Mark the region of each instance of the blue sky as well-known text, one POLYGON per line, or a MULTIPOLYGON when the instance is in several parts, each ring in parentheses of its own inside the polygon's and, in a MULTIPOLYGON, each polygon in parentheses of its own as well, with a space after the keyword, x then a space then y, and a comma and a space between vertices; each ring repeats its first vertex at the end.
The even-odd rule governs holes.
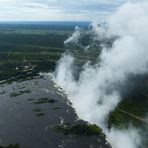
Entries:
POLYGON ((104 19, 110 15, 113 12, 127 0, 0 0, 0 21, 32 21, 36 20, 41 21, 88 21, 104 19))

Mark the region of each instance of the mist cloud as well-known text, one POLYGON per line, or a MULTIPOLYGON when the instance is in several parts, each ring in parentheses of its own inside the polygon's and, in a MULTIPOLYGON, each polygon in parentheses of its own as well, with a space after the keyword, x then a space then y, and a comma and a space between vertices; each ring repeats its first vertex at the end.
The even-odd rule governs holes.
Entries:
MULTIPOLYGON (((94 42, 97 37, 99 41, 102 35, 106 38, 110 38, 115 35, 119 37, 113 42, 111 49, 102 46, 101 54, 98 58, 102 61, 93 65, 86 62, 80 75, 79 79, 76 81, 73 75, 74 71, 73 66, 75 58, 68 54, 64 54, 58 63, 58 65, 55 74, 55 79, 58 84, 65 90, 69 98, 72 102, 77 112, 79 117, 92 123, 95 123, 102 127, 105 131, 107 128, 106 121, 107 121, 109 113, 114 110, 117 105, 121 100, 120 92, 116 87, 119 83, 123 84, 126 80, 129 74, 142 74, 147 73, 148 59, 148 44, 147 40, 148 30, 148 2, 129 2, 125 4, 121 7, 109 18, 107 22, 108 26, 106 29, 106 33, 97 25, 93 25, 90 32, 94 34, 94 42)), ((140 139, 138 133, 135 129, 129 127, 129 130, 122 131, 115 129, 111 129, 111 132, 107 131, 106 133, 113 143, 116 148, 123 148, 123 143, 126 143, 126 148, 134 148, 138 147, 140 143, 140 139)), ((72 36, 64 42, 67 43, 71 42, 77 44, 82 30, 76 29, 72 36)))

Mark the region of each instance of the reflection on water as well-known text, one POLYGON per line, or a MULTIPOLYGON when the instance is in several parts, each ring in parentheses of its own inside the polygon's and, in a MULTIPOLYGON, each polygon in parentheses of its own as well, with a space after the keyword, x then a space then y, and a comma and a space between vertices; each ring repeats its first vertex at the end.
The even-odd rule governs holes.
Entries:
POLYGON ((66 95, 59 89, 59 91, 57 87, 49 77, 48 79, 46 75, 42 78, 20 82, 14 82, 11 84, 6 84, 0 85, 0 145, 6 145, 19 143, 20 147, 27 148, 74 148, 78 147, 79 148, 83 147, 87 148, 97 147, 103 145, 105 147, 109 147, 104 145, 105 142, 98 140, 99 136, 90 136, 92 137, 85 136, 65 135, 61 133, 56 132, 54 127, 63 124, 72 124, 78 120, 77 116, 74 110, 70 105, 71 104, 67 99, 66 95))

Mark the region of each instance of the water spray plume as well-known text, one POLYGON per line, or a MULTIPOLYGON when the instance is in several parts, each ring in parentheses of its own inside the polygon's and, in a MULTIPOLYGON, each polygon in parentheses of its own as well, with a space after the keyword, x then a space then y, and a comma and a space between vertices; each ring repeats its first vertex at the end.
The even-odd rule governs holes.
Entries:
MULTIPOLYGON (((114 144, 116 148, 137 148, 140 144, 140 137, 137 130, 131 127, 126 130, 118 130, 112 128, 109 132, 107 129, 107 122, 109 114, 113 111, 119 102, 123 99, 120 92, 116 86, 125 82, 129 74, 142 74, 147 73, 148 69, 148 44, 147 40, 148 30, 148 2, 144 1, 145 2, 129 2, 120 7, 113 15, 108 18, 107 25, 109 27, 102 28, 96 24, 92 24, 86 34, 91 35, 91 39, 93 36, 92 44, 97 41, 102 44, 97 50, 101 51, 98 57, 99 61, 91 65, 88 59, 85 63, 79 75, 79 79, 76 80, 74 76, 74 64, 76 57, 70 54, 63 54, 57 65, 55 73, 55 81, 65 90, 75 109, 77 113, 80 118, 99 125, 103 128, 107 135, 111 140, 114 144), (106 44, 105 40, 112 40, 112 44, 109 49, 109 47, 104 45, 106 44), (112 39, 116 36, 116 40, 112 39)), ((81 37, 81 29, 76 27, 75 32, 63 43, 67 44, 70 43, 77 45, 81 37)), ((89 47, 93 47, 90 44, 89 47)))

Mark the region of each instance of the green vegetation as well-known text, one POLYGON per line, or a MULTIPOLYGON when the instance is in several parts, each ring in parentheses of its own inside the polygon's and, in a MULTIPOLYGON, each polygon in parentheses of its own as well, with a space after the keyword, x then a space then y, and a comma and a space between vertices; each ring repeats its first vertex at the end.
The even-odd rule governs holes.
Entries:
POLYGON ((25 90, 23 90, 16 92, 14 92, 10 93, 10 97, 15 97, 21 95, 25 93, 31 93, 31 90, 29 89, 25 90))
POLYGON ((55 107, 52 109, 57 110, 61 109, 61 107, 55 107))
POLYGON ((68 36, 70 32, 71 31, 65 30, 53 30, 50 28, 44 28, 47 26, 40 26, 39 24, 38 28, 34 29, 32 29, 36 26, 29 26, 31 27, 23 25, 13 26, 15 25, 6 25, 4 26, 0 26, 0 80, 9 79, 13 77, 17 78, 12 80, 14 81, 19 79, 18 77, 24 78, 28 76, 28 74, 31 74, 32 76, 36 75, 40 72, 45 72, 54 70, 55 64, 57 60, 60 56, 60 53, 64 52, 64 49, 63 42, 68 36))
MULTIPOLYGON (((7 83, 11 83, 15 81, 21 81, 34 79, 39 78, 39 72, 51 72, 55 70, 55 66, 57 61, 62 53, 65 52, 65 48, 63 44, 64 40, 73 32, 73 27, 67 27, 62 26, 58 27, 56 26, 40 25, 10 25, 0 25, 0 85, 7 83)), ((121 109, 129 112, 142 118, 145 117, 147 111, 148 105, 148 85, 147 87, 148 78, 147 77, 143 79, 143 74, 142 78, 138 79, 133 77, 132 83, 128 83, 133 85, 129 90, 130 92, 134 92, 130 95, 123 98, 125 98, 110 115, 108 122, 108 127, 114 126, 120 128, 127 128, 131 122, 133 124, 140 127, 142 122, 132 117, 125 113, 121 112, 120 108, 121 109), (137 82, 140 84, 135 84, 137 82)), ((98 134, 102 131, 95 125, 84 125, 78 124, 73 126, 65 125, 57 127, 57 131, 65 133, 63 134, 88 135, 98 134)), ((80 47, 76 47, 78 50, 71 50, 76 58, 75 64, 81 65, 86 61, 91 60, 93 63, 100 53, 100 51, 96 51, 95 49, 86 51, 81 50, 80 47)), ((40 98, 38 99, 30 98, 26 100, 31 102, 31 103, 35 104, 54 103, 58 101, 48 98, 40 98)), ((25 93, 29 93, 32 91, 30 90, 19 91, 10 93, 10 97, 15 97, 21 95, 25 93)), ((39 109, 32 110, 37 113, 37 116, 42 116, 45 114, 39 109)), ((89 37, 87 37, 81 42, 85 45, 89 45, 89 37)), ((52 109, 56 110, 60 110, 60 107, 53 107, 52 109)), ((4 94, 6 91, 0 91, 0 94, 4 94)), ((75 69, 78 71, 81 66, 78 66, 78 69, 75 69)))
POLYGON ((28 101, 33 101, 34 99, 33 98, 29 98, 29 99, 26 100, 28 101))
MULTIPOLYGON (((51 28, 43 25, 36 26, 14 25, 7 25, 1 26, 0 24, 0 85, 7 83, 11 83, 15 81, 19 82, 34 79, 39 77, 39 72, 51 72, 55 70, 55 66, 57 61, 60 57, 63 52, 65 52, 65 48, 63 43, 66 38, 70 35, 74 28, 65 27, 61 26, 60 28, 52 26, 51 28)), ((87 136, 100 135, 104 135, 101 130, 97 125, 83 124, 77 124, 72 126, 69 124, 64 124, 66 125, 56 127, 56 130, 65 134, 82 135, 87 136)), ((76 64, 83 64, 87 59, 93 60, 100 52, 84 52, 79 48, 72 53, 76 55, 76 64)), ((52 104, 57 102, 57 100, 48 98, 30 98, 26 100, 33 104, 33 106, 41 104, 50 103, 52 104)), ((31 93, 31 89, 22 90, 22 88, 16 87, 18 88, 17 92, 10 93, 10 97, 16 97, 26 93, 31 93)), ((38 117, 44 116, 45 114, 42 109, 36 108, 32 110, 34 114, 38 117)), ((0 146, 0 148, 19 148, 18 144, 11 144, 7 146, 0 146)), ((57 110, 62 109, 57 106, 55 107, 51 105, 52 109, 57 110)), ((2 95, 5 92, 1 92, 2 95)))
POLYGON ((146 120, 148 105, 148 76, 147 74, 137 75, 131 74, 129 77, 129 78, 123 87, 121 93, 122 91, 122 96, 123 98, 116 108, 110 115, 108 123, 109 123, 109 128, 113 126, 117 127, 118 128, 126 128, 130 125, 132 124, 132 125, 137 127, 141 129, 142 128, 146 126, 148 122, 146 120))
POLYGON ((38 113, 36 116, 38 117, 43 116, 46 114, 44 113, 38 113))
POLYGON ((126 99, 124 100, 120 103, 119 104, 115 110, 111 113, 108 121, 109 127, 114 126, 120 128, 126 128, 131 124, 135 126, 139 126, 138 127, 142 126, 142 124, 147 124, 142 121, 143 120, 146 120, 144 119, 145 117, 147 112, 148 104, 148 100, 146 96, 144 98, 144 95, 142 99, 126 99), (126 113, 124 112, 127 112, 133 115, 140 117, 142 120, 136 119, 138 118, 133 117, 126 113))
POLYGON ((87 124, 78 124, 76 125, 71 126, 69 125, 64 125, 58 126, 56 127, 56 131, 62 133, 66 135, 68 134, 75 135, 80 135, 89 136, 98 135, 102 135, 102 129, 98 127, 98 126, 94 124, 95 125, 87 124))
POLYGON ((129 120, 133 120, 131 119, 130 118, 130 117, 126 115, 122 114, 124 113, 119 112, 119 110, 117 109, 113 112, 112 112, 108 121, 109 129, 112 125, 113 126, 123 129, 121 128, 127 128, 129 125, 129 120))
POLYGON ((47 98, 40 98, 38 99, 32 103, 37 105, 40 104, 49 103, 53 103, 58 102, 56 100, 47 98))
MULTIPOLYGON (((0 85, 2 86, 2 84, 10 84, 14 82, 15 81, 19 82, 33 79, 39 78, 39 75, 37 73, 33 72, 31 73, 17 73, 17 75, 13 76, 14 75, 11 76, 7 79, 0 81, 0 85)), ((3 78, 2 76, 1 78, 3 78)))
POLYGON ((45 115, 45 113, 43 113, 43 110, 39 108, 36 108, 31 111, 38 113, 36 115, 37 117, 45 115))
MULTIPOLYGON (((19 79, 24 79, 24 80, 30 76, 30 79, 32 79, 40 72, 49 72, 54 71, 56 63, 62 53, 65 52, 65 47, 63 43, 73 31, 74 29, 73 27, 63 26, 59 26, 53 27, 55 26, 37 25, 12 25, 5 24, 7 25, 0 25, 0 81, 8 79, 10 83, 19 79)), ((87 59, 93 60, 100 53, 98 52, 91 52, 90 54, 90 51, 84 53, 83 50, 81 50, 78 46, 77 50, 72 50, 77 58, 76 63, 77 64, 83 64, 87 59)), ((88 39, 84 39, 86 44, 88 39)))
POLYGON ((32 111, 37 112, 42 112, 42 109, 36 108, 37 109, 33 109, 32 111))
POLYGON ((11 144, 7 146, 0 146, 0 148, 20 148, 19 144, 11 144))

